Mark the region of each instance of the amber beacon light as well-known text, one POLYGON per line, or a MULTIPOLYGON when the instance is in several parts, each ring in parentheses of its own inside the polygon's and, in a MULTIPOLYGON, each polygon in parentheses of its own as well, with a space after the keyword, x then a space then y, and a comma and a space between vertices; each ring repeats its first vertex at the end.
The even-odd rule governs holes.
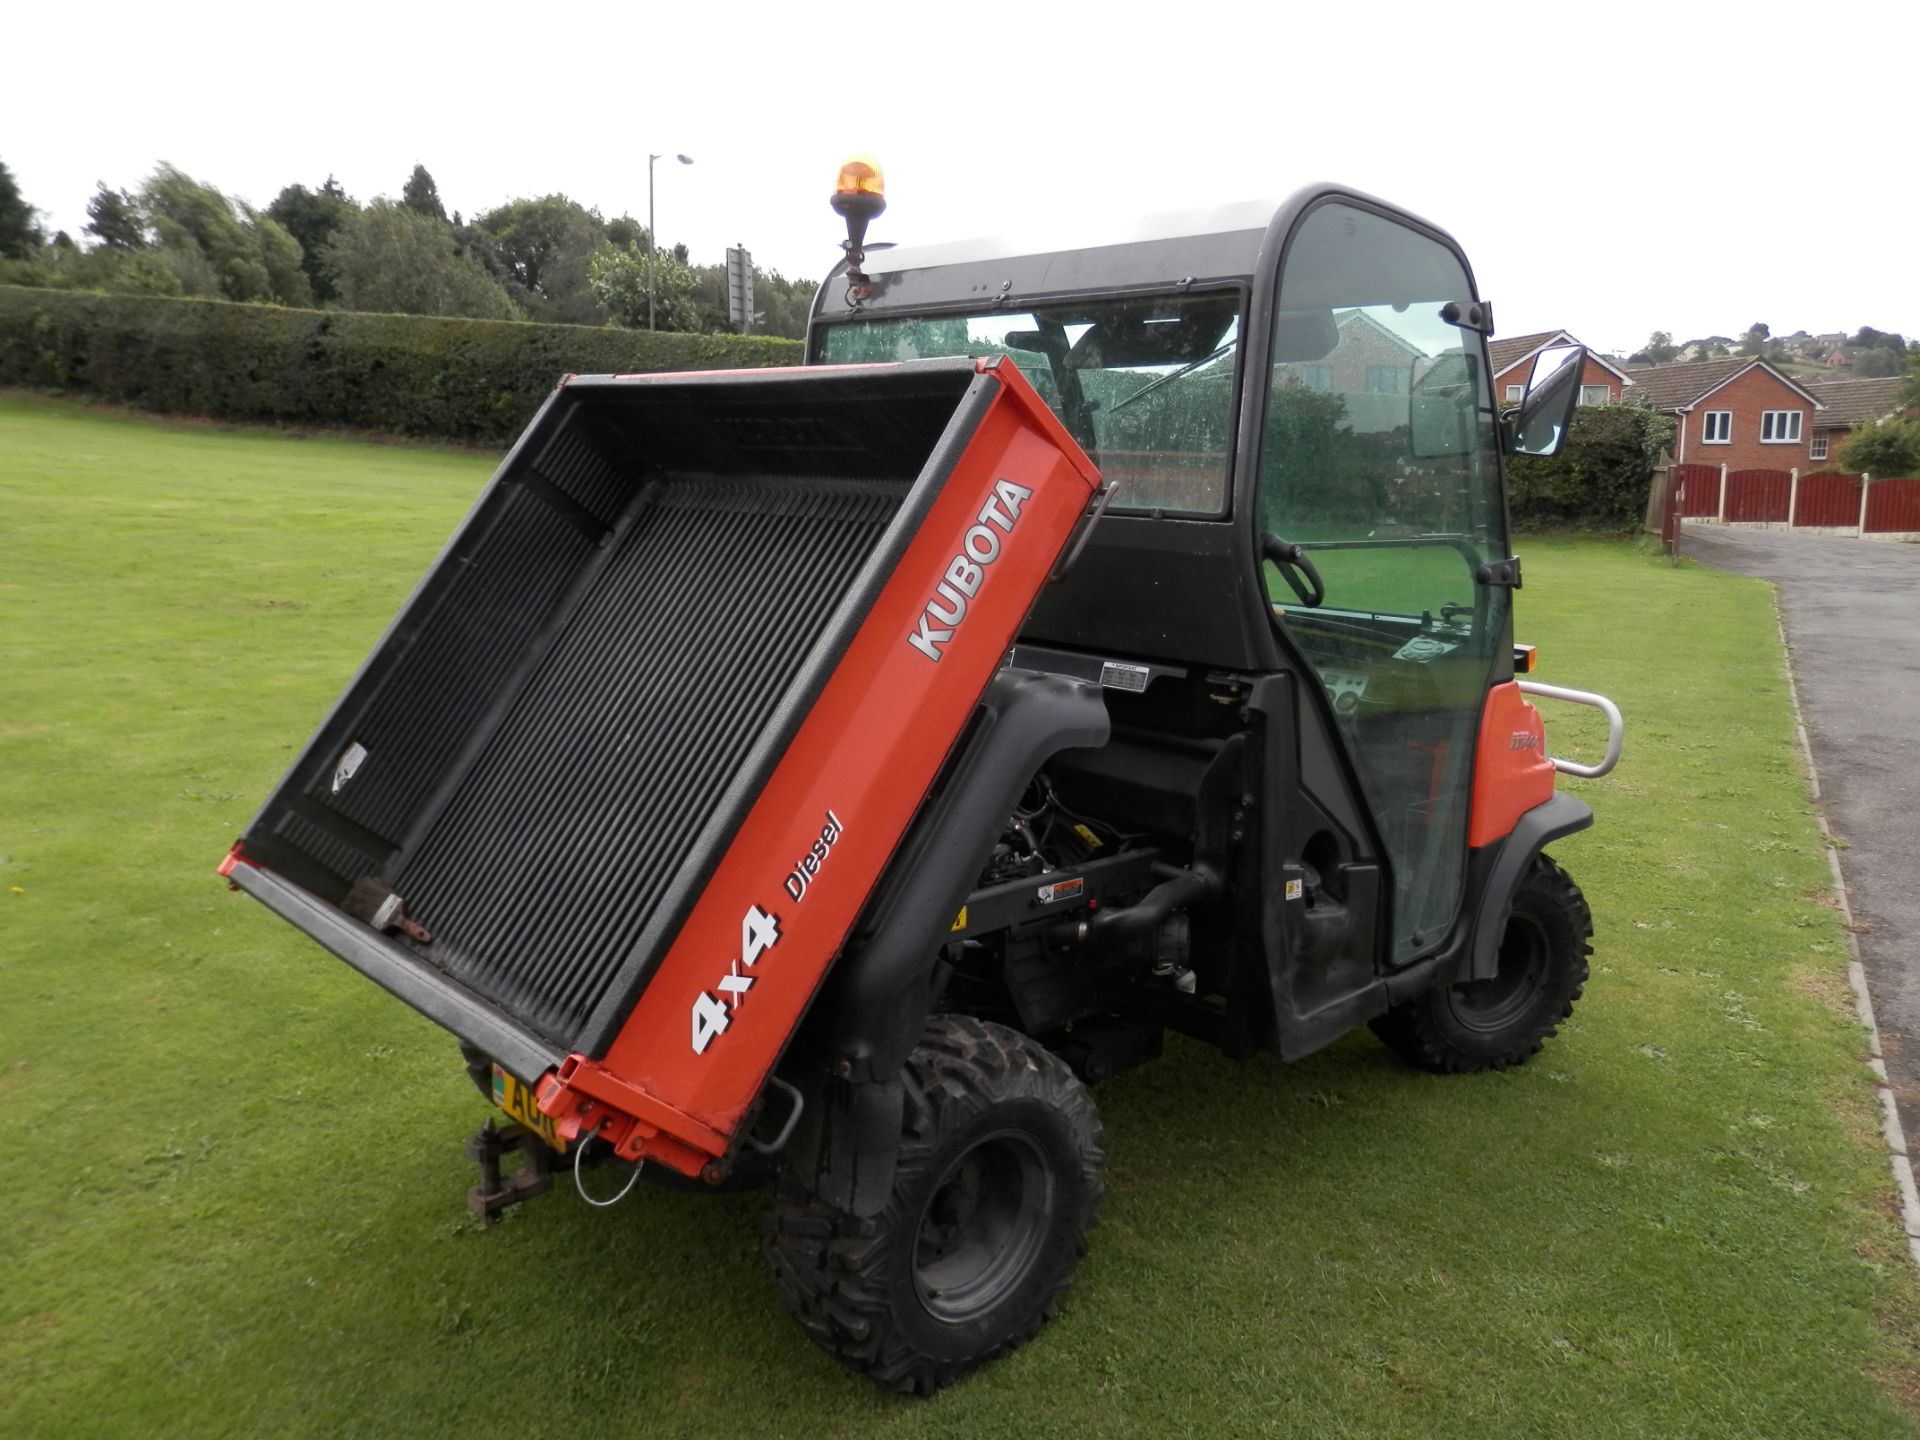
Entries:
POLYGON ((835 190, 830 201, 832 208, 846 221, 847 237, 843 247, 847 255, 849 281, 864 287, 866 278, 862 271, 867 226, 886 209, 884 174, 879 164, 870 157, 856 156, 846 161, 840 168, 835 190))

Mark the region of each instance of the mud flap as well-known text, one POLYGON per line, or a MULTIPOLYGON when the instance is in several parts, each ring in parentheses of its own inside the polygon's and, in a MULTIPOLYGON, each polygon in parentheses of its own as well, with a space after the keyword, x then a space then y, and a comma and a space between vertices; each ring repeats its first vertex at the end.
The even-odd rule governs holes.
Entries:
POLYGON ((1523 813, 1501 845, 1477 906, 1472 943, 1463 979, 1491 979, 1498 971, 1499 949, 1511 908, 1513 894, 1535 857, 1551 842, 1591 827, 1594 818, 1590 807, 1569 794, 1556 794, 1549 800, 1523 813))

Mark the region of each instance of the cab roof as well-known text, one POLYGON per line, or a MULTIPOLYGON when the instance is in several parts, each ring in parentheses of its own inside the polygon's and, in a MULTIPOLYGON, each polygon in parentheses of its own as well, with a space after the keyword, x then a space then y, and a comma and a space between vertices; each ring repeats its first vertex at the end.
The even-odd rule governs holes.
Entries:
MULTIPOLYGON (((1107 292, 1245 280, 1254 274, 1261 247, 1284 202, 1256 200, 1143 217, 1118 225, 1083 220, 1032 234, 869 249, 865 268, 873 283, 873 295, 861 308, 866 313, 991 303, 1094 291, 1107 292)), ((819 315, 829 320, 846 313, 841 283, 845 263, 836 266, 823 287, 819 315)))

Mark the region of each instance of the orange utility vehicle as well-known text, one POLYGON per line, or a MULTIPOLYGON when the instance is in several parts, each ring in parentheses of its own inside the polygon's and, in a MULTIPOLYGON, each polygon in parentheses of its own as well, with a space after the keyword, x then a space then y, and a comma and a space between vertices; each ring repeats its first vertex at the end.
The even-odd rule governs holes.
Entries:
POLYGON ((805 368, 728 374, 568 377, 557 389, 221 870, 238 887, 459 1037, 476 1081, 516 1122, 474 1137, 485 1214, 596 1164, 694 1185, 773 1184, 765 1247, 785 1300, 819 1343, 886 1385, 927 1392, 1032 1335, 1069 1283, 1101 1195, 1102 1133, 1086 1084, 1157 1055, 1170 1028, 1242 1057, 1262 1048, 1299 1058, 1365 1023, 1414 1063, 1459 1072, 1524 1062, 1567 1015, 1586 978, 1591 922, 1585 901, 1542 849, 1592 821, 1554 772, 1603 773, 1618 757, 1620 716, 1603 698, 1530 684, 1531 652, 1514 644, 1503 456, 1556 449, 1578 396, 1581 351, 1544 351, 1520 410, 1499 415, 1487 382, 1491 312, 1447 234, 1367 195, 1318 184, 1281 203, 1161 220, 1097 246, 1052 251, 993 242, 866 253, 865 226, 881 207, 877 167, 848 166, 836 199, 850 236, 813 312, 805 368), (1590 768, 1551 759, 1529 691, 1600 706, 1611 719, 1607 756, 1590 768))

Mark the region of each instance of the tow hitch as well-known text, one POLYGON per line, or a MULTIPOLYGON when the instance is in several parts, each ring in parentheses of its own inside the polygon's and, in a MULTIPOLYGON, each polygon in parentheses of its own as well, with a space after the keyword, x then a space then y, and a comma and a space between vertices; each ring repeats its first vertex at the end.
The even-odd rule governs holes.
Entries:
POLYGON ((552 1185, 553 1150, 535 1133, 519 1123, 497 1124, 491 1117, 465 1143, 466 1156, 480 1167, 481 1181, 468 1190, 468 1207, 489 1226, 495 1224, 503 1211, 527 1199, 545 1193, 552 1185), (515 1154, 521 1157, 520 1164, 509 1173, 503 1173, 502 1158, 515 1154))

